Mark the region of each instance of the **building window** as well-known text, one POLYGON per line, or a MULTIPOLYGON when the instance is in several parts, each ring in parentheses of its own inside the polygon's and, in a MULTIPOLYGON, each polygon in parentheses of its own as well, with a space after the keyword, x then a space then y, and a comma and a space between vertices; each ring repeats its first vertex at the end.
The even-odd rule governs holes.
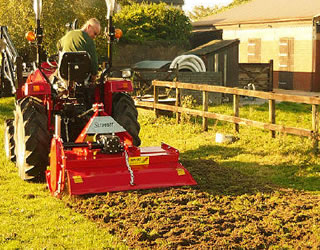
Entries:
POLYGON ((248 63, 261 63, 261 39, 248 39, 248 63))
POLYGON ((294 63, 294 38, 280 38, 279 45, 279 71, 293 71, 294 63))

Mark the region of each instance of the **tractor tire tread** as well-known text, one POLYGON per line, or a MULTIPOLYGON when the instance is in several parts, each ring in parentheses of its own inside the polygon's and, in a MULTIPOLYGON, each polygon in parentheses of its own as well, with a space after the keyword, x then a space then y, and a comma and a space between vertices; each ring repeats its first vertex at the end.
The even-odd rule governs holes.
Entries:
MULTIPOLYGON (((22 179, 32 181, 43 181, 45 176, 45 170, 49 162, 48 154, 49 156, 50 143, 51 137, 47 127, 47 120, 46 109, 38 98, 32 97, 27 97, 18 101, 17 100, 15 115, 15 130, 16 132, 19 126, 23 126, 24 137, 19 139, 17 134, 15 137, 15 142, 20 143, 24 143, 25 147, 25 151, 23 155, 23 163, 17 161, 17 165, 22 179)), ((16 156, 19 157, 19 153, 16 149, 16 156)))
POLYGON ((114 107, 117 112, 121 113, 126 111, 128 109, 134 114, 137 119, 138 116, 138 112, 133 102, 131 102, 132 99, 130 98, 129 100, 127 96, 123 96, 121 97, 120 97, 115 107, 114 107))
POLYGON ((4 136, 6 151, 6 156, 10 161, 15 162, 16 156, 15 157, 15 152, 14 133, 14 126, 13 124, 14 120, 12 119, 7 119, 5 122, 5 138, 4 136))
POLYGON ((134 104, 134 102, 130 96, 124 93, 115 93, 113 96, 113 105, 112 116, 132 137, 133 141, 133 145, 138 146, 142 143, 139 137, 140 127, 138 120, 137 121, 138 116, 138 112, 134 104))

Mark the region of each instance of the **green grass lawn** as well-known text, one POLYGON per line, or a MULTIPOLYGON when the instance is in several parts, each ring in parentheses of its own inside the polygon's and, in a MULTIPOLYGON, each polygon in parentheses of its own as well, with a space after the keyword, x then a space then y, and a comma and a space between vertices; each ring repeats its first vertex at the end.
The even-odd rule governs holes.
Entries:
MULTIPOLYGON (((193 117, 189 117, 190 122, 185 122, 180 124, 176 124, 175 119, 163 117, 156 120, 150 111, 140 110, 140 120, 142 127, 141 134, 143 145, 158 145, 162 140, 180 150, 182 160, 191 160, 195 162, 198 160, 211 160, 216 162, 220 165, 230 169, 230 171, 236 170, 248 175, 263 179, 267 183, 288 188, 295 188, 303 190, 316 191, 320 191, 320 161, 317 155, 312 154, 312 141, 308 138, 292 135, 277 133, 275 139, 271 138, 269 131, 264 131, 255 127, 240 126, 240 134, 235 134, 233 124, 220 121, 209 120, 209 130, 202 133, 201 118, 193 117), (219 144, 215 143, 215 136, 216 132, 228 134, 233 134, 240 139, 231 144, 219 144)), ((292 103, 280 103, 276 105, 276 122, 283 125, 301 128, 311 129, 311 105, 298 104, 292 103)), ((246 105, 240 108, 240 117, 264 122, 268 122, 268 104, 262 105, 246 105)), ((223 114, 232 115, 232 104, 226 104, 209 108, 209 111, 223 114)))
POLYGON ((0 153, 1 151, 0 163, 0 249, 102 249, 110 247, 125 248, 121 241, 112 236, 105 231, 100 229, 99 225, 92 222, 68 208, 62 200, 51 197, 45 184, 33 184, 22 181, 18 176, 16 166, 11 162, 5 159, 3 145, 3 129, 4 120, 13 116, 12 111, 14 100, 13 98, 0 98, 0 153))
MULTIPOLYGON (((193 175, 199 184, 206 187, 206 191, 214 195, 236 195, 263 191, 269 188, 289 188, 310 191, 318 193, 320 189, 320 161, 318 156, 312 154, 312 144, 310 139, 277 133, 277 137, 273 140, 267 131, 249 127, 240 126, 239 140, 231 144, 216 144, 214 135, 218 132, 233 134, 233 125, 228 123, 210 120, 209 132, 202 132, 200 118, 190 118, 190 122, 176 124, 174 118, 163 117, 156 119, 151 111, 139 110, 139 119, 141 126, 141 132, 142 146, 158 146, 162 141, 180 150, 180 159, 193 175), (199 169, 205 170, 205 166, 210 166, 210 162, 218 163, 221 172, 211 173, 217 179, 212 183, 206 183, 205 173, 199 169)), ((30 248, 37 249, 49 248, 68 249, 101 249, 110 247, 119 248, 126 248, 121 239, 109 234, 99 226, 82 215, 69 208, 63 200, 59 200, 50 196, 45 184, 33 184, 24 182, 19 179, 14 164, 5 159, 3 147, 3 123, 6 118, 12 118, 13 98, 1 98, 0 103, 0 151, 2 155, 0 159, 0 249, 30 248)), ((276 104, 277 112, 277 123, 285 125, 311 129, 311 106, 285 103, 276 104)), ((261 121, 268 121, 268 108, 266 104, 261 106, 247 106, 241 107, 240 112, 241 117, 261 121)), ((217 107, 211 107, 210 111, 226 114, 232 114, 232 105, 222 105, 217 107)))

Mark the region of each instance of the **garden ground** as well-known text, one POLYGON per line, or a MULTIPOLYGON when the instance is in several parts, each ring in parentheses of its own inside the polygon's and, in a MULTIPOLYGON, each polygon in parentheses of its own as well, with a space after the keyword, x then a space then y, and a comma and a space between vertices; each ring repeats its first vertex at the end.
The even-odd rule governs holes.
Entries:
MULTIPOLYGON (((163 141, 180 150, 180 160, 198 182, 198 186, 111 193, 76 197, 64 196, 62 201, 50 196, 45 184, 33 184, 24 182, 19 179, 13 164, 1 157, 0 180, 1 203, 0 210, 0 248, 58 248, 77 249, 130 248, 194 248, 296 248, 320 248, 320 161, 318 155, 312 154, 312 142, 308 138, 279 134, 275 139, 271 139, 268 132, 240 126, 239 140, 231 144, 218 144, 214 142, 215 132, 233 133, 233 125, 211 120, 208 132, 201 132, 201 121, 195 118, 184 117, 184 123, 176 124, 174 119, 162 117, 157 120, 150 111, 139 110, 143 146, 157 146, 163 141)), ((281 103, 277 105, 277 123, 307 128, 311 127, 311 106, 281 103)), ((267 104, 256 106, 252 105, 241 107, 241 116, 246 118, 267 121, 268 117, 267 104)), ((13 99, 1 99, 0 120, 11 117, 13 99)), ((220 113, 228 114, 232 113, 232 106, 211 107, 220 113)))

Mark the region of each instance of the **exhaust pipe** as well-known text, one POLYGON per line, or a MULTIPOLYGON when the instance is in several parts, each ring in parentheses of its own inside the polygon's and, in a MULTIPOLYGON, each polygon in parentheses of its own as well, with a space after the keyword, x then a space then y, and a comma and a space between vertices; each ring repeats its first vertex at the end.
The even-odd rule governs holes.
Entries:
POLYGON ((56 138, 61 137, 61 116, 59 115, 55 115, 55 131, 54 135, 56 138))

